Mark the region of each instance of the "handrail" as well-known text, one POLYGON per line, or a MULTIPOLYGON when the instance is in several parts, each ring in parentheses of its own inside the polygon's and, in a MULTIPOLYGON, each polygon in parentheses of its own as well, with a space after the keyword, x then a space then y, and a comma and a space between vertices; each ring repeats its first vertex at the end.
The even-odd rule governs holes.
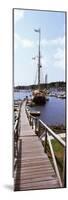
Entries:
POLYGON ((17 127, 18 123, 18 119, 16 119, 14 127, 14 132, 16 132, 17 127))
POLYGON ((36 132, 36 127, 37 117, 33 116, 30 112, 26 107, 25 105, 25 109, 29 122, 31 126, 32 124, 32 130, 33 128, 33 119, 35 122, 35 134, 36 132), (32 122, 31 120, 32 118, 32 122))
POLYGON ((52 157, 53 161, 53 162, 55 169, 59 182, 59 183, 61 187, 64 186, 65 188, 66 182, 66 170, 65 165, 66 159, 65 161, 66 151, 66 143, 65 142, 59 135, 55 134, 55 132, 50 129, 45 123, 44 125, 44 121, 43 123, 40 119, 39 122, 40 123, 45 127, 46 131, 46 133, 44 134, 46 134, 45 138, 45 142, 44 149, 46 153, 47 139, 49 144, 49 145, 52 157), (62 183, 58 168, 54 153, 51 142, 50 138, 48 133, 50 133, 50 135, 52 135, 63 147, 65 151, 64 156, 63 171, 64 172, 63 175, 63 185, 62 183))
MULTIPOLYGON (((28 119, 29 119, 30 125, 32 125, 32 129, 33 127, 33 118, 35 121, 35 134, 38 127, 38 134, 40 131, 40 124, 42 124, 45 129, 44 135, 45 137, 44 147, 44 151, 46 152, 47 146, 47 139, 49 144, 49 145, 53 161, 55 170, 57 175, 60 186, 61 187, 63 187, 64 184, 64 187, 66 183, 65 180, 65 172, 66 174, 65 169, 66 171, 65 166, 65 161, 64 164, 64 171, 63 169, 64 173, 63 175, 64 177, 64 181, 63 185, 61 179, 57 164, 56 159, 55 157, 53 148, 51 143, 50 136, 50 135, 56 139, 63 147, 65 150, 66 152, 66 144, 64 140, 63 142, 63 140, 59 135, 55 134, 55 132, 48 127, 44 122, 39 119, 36 119, 38 118, 33 116, 29 113, 31 112, 28 112, 27 108, 25 108, 28 119), (37 123, 36 123, 38 120, 38 126, 37 128, 37 123), (31 117, 32 119, 32 124, 31 121, 31 117)), ((64 156, 65 158, 65 154, 64 152, 64 156)), ((40 138, 41 140, 41 137, 40 138)))
POLYGON ((65 141, 63 141, 63 140, 60 136, 55 134, 55 132, 50 129, 45 123, 44 125, 44 121, 43 123, 40 119, 39 121, 47 130, 59 143, 64 147, 66 147, 65 141))
POLYGON ((20 118, 20 114, 21 108, 22 103, 21 102, 18 106, 18 111, 16 120, 14 126, 14 133, 13 137, 14 145, 14 150, 13 155, 14 153, 13 158, 13 175, 14 177, 14 172, 16 169, 16 167, 17 165, 16 166, 18 154, 18 150, 19 146, 18 148, 19 144, 18 146, 18 140, 20 128, 20 122, 19 124, 20 120, 19 122, 20 118))

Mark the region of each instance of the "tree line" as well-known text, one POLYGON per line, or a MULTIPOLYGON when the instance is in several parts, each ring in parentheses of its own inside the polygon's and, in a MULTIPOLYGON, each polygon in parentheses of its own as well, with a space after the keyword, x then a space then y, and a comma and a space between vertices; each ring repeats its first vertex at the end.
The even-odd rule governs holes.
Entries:
MULTIPOLYGON (((47 83, 43 84, 40 84, 40 88, 43 89, 47 88, 48 89, 52 87, 55 88, 61 88, 59 87, 64 88, 66 88, 66 82, 60 81, 58 82, 52 82, 45 84, 47 83)), ((32 85, 26 85, 28 86, 24 85, 26 86, 19 85, 14 87, 15 90, 22 90, 27 89, 25 90, 29 89, 33 90, 34 89, 38 89, 38 85, 34 84, 32 85)))

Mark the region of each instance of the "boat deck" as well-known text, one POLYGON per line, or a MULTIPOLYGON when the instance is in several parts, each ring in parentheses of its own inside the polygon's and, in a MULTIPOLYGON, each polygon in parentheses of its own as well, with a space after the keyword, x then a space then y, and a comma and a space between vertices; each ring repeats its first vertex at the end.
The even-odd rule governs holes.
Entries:
POLYGON ((17 168, 16 173, 14 176, 14 190, 17 191, 32 190, 37 189, 56 188, 60 187, 59 184, 58 179, 52 166, 48 157, 46 153, 44 153, 44 149, 39 138, 35 133, 34 131, 29 124, 29 123, 25 110, 25 101, 22 105, 21 109, 20 120, 20 133, 18 141, 19 151, 18 150, 17 168))

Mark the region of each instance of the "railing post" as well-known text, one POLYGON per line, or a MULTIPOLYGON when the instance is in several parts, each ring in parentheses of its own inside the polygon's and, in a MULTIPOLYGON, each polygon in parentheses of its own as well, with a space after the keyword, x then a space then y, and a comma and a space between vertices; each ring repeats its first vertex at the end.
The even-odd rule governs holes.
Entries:
POLYGON ((66 187, 66 148, 65 146, 64 152, 63 165, 63 187, 66 187))
POLYGON ((20 133, 20 115, 19 113, 18 124, 18 137, 20 133))
POLYGON ((31 117, 31 127, 32 125, 32 115, 31 117))
POLYGON ((35 132, 36 134, 37 122, 37 118, 35 118, 35 132))
POLYGON ((32 130, 33 128, 33 117, 32 119, 32 130))
POLYGON ((47 131, 47 136, 48 142, 50 149, 53 161, 54 167, 55 167, 55 171, 57 175, 60 186, 61 188, 62 186, 62 182, 59 171, 56 160, 54 151, 52 145, 50 137, 47 131))
POLYGON ((40 121, 38 119, 38 136, 40 136, 40 121))
POLYGON ((44 151, 46 154, 47 150, 47 130, 45 128, 45 136, 44 147, 44 151))
POLYGON ((31 114, 29 117, 29 122, 31 127, 31 114))

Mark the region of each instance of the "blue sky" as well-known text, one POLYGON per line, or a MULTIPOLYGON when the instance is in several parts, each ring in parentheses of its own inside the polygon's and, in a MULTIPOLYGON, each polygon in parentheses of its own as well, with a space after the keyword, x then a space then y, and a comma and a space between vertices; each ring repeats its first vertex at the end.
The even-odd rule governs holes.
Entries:
POLYGON ((47 75, 48 82, 59 81, 64 81, 65 79, 65 13, 60 12, 40 11, 22 10, 14 9, 14 85, 28 85, 32 84, 37 83, 37 81, 36 76, 37 76, 38 50, 38 33, 37 33, 33 30, 36 29, 40 28, 41 32, 41 66, 42 64, 41 73, 41 82, 45 82, 45 77, 46 73, 47 75), (37 58, 34 60, 32 60, 32 56, 33 57, 37 58), (36 79, 36 83, 35 80, 35 78, 36 79))

